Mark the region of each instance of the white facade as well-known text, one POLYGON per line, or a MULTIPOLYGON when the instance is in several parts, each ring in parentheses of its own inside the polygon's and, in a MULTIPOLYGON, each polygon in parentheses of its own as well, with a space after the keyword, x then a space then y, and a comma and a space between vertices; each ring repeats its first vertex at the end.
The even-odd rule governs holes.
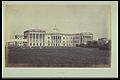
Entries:
POLYGON ((92 41, 93 39, 93 34, 89 32, 82 32, 84 33, 80 33, 81 37, 81 43, 85 43, 89 41, 92 41))
POLYGON ((65 46, 73 46, 73 36, 74 38, 73 34, 64 34, 65 38, 65 46))
POLYGON ((70 47, 74 46, 79 45, 82 43, 89 41, 92 41, 93 39, 93 34, 91 33, 85 32, 85 33, 69 34, 65 34, 57 32, 51 33, 47 33, 46 31, 42 30, 35 29, 32 29, 24 31, 24 35, 16 35, 14 41, 12 42, 16 42, 14 44, 18 46, 23 46, 34 47, 49 46, 47 47, 54 46, 52 47, 62 46, 66 46, 70 47))
POLYGON ((42 30, 28 30, 24 32, 24 38, 28 40, 27 41, 26 46, 32 46, 30 47, 35 46, 45 46, 45 40, 46 32, 42 30))
POLYGON ((24 39, 24 35, 15 35, 15 38, 11 40, 6 44, 9 46, 25 46, 26 42, 27 44, 27 39, 24 39))
POLYGON ((24 38, 27 39, 27 44, 25 45, 32 47, 33 47, 37 46, 35 47, 39 46, 37 47, 42 46, 56 46, 54 47, 61 46, 77 46, 75 45, 80 44, 84 42, 93 40, 93 34, 91 33, 85 33, 71 34, 66 34, 55 32, 57 33, 46 33, 46 31, 42 30, 30 29, 32 30, 28 30, 24 32, 24 38))
POLYGON ((74 39, 73 40, 74 46, 82 44, 86 44, 88 41, 92 41, 93 39, 93 34, 89 32, 81 32, 83 33, 78 33, 74 34, 74 39))

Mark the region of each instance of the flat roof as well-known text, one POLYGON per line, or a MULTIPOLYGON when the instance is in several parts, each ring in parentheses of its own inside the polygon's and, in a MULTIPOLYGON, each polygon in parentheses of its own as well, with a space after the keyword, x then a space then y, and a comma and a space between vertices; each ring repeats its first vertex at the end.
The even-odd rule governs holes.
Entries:
POLYGON ((25 32, 47 32, 45 30, 37 29, 31 29, 24 31, 25 32))

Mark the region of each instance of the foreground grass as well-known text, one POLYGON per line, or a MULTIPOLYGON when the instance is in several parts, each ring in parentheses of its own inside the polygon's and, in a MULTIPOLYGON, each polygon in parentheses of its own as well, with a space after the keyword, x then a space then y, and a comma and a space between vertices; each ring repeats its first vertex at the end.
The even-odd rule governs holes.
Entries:
POLYGON ((75 47, 61 47, 51 48, 45 47, 47 48, 37 49, 22 49, 20 48, 16 49, 12 48, 14 49, 8 49, 7 51, 8 53, 6 58, 8 58, 5 60, 8 60, 6 66, 9 67, 110 67, 110 51, 106 50, 100 50, 97 48, 83 48, 77 47, 79 48, 75 47))

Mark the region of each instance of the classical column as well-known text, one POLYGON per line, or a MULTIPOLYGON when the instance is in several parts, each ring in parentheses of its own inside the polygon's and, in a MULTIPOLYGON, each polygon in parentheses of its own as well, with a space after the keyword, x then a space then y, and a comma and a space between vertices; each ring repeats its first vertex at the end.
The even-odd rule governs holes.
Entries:
POLYGON ((28 34, 28 43, 30 47, 30 42, 31 42, 30 38, 30 34, 28 34))
POLYGON ((30 42, 33 46, 33 34, 31 32, 31 42, 30 42))
POLYGON ((51 37, 51 47, 52 45, 52 35, 51 37))
POLYGON ((60 37, 60 45, 61 43, 61 35, 60 37))
POLYGON ((42 47, 42 34, 40 34, 40 41, 42 47))
POLYGON ((43 33, 42 35, 42 47, 43 45, 43 33))
MULTIPOLYGON (((56 37, 56 44, 57 44, 57 35, 56 37)), ((57 45, 56 45, 56 46, 57 46, 57 45)))
POLYGON ((31 34, 30 32, 31 36, 30 37, 31 41, 29 42, 32 42, 32 32, 31 34))
POLYGON ((57 34, 56 37, 56 44, 54 45, 58 46, 56 45, 57 43, 57 34))
POLYGON ((59 46, 59 34, 57 37, 57 46, 59 46))
POLYGON ((30 33, 30 44, 32 44, 32 33, 30 33))
POLYGON ((43 41, 44 43, 45 34, 43 34, 43 41))
POLYGON ((35 36, 35 45, 33 46, 36 46, 36 33, 35 36))
POLYGON ((41 34, 39 34, 39 44, 41 47, 41 34))
POLYGON ((55 40, 54 41, 56 47, 56 35, 55 37, 55 40))
POLYGON ((53 41, 54 39, 53 44, 55 47, 55 36, 53 36, 53 41))
MULTIPOLYGON (((38 43, 40 42, 40 37, 38 33, 38 43)), ((38 44, 38 45, 39 45, 40 44, 38 44)))
POLYGON ((45 45, 44 40, 44 33, 43 36, 43 47, 45 45))

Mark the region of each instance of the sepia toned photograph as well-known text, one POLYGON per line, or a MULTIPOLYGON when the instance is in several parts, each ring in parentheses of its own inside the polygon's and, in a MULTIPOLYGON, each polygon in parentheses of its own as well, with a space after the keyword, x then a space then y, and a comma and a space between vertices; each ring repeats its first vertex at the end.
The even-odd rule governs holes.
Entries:
POLYGON ((5 66, 8 67, 76 67, 81 68, 81 67, 85 68, 86 67, 98 67, 103 68, 112 66, 111 65, 111 6, 109 5, 6 5, 5 14, 5 66))
POLYGON ((118 78, 118 1, 2 1, 2 78, 118 78))

